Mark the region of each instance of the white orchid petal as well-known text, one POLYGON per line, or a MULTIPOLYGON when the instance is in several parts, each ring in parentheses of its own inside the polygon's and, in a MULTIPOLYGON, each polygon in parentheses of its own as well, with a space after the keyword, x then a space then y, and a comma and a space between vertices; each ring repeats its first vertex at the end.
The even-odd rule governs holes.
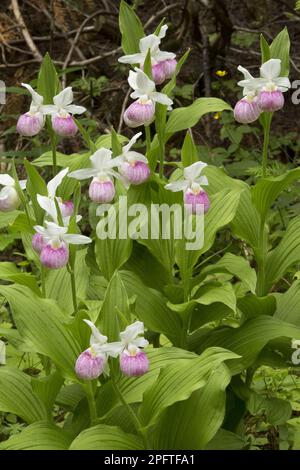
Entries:
POLYGON ((80 169, 69 173, 68 176, 74 178, 78 180, 84 180, 92 177, 97 175, 97 170, 93 168, 88 168, 86 169, 80 169))
POLYGON ((86 112, 86 108, 82 106, 75 105, 69 104, 71 105, 66 105, 64 108, 67 112, 73 115, 80 114, 84 114, 82 113, 86 112))
POLYGON ((139 161, 147 164, 148 163, 148 159, 143 155, 137 152, 133 151, 130 151, 126 153, 125 156, 128 161, 139 161))
POLYGON ((107 342, 107 336, 102 335, 98 328, 94 325, 94 323, 89 320, 85 319, 83 321, 91 328, 92 332, 91 338, 90 339, 90 343, 92 347, 95 344, 103 345, 104 344, 107 342))
POLYGON ((15 181, 10 175, 6 174, 0 174, 0 185, 7 186, 13 186, 15 185, 15 181))
POLYGON ((64 108, 65 106, 70 105, 73 101, 73 94, 72 87, 67 87, 58 94, 59 95, 54 96, 53 101, 54 105, 60 108, 64 108))
POLYGON ((170 106, 174 103, 173 102, 168 96, 163 93, 162 93, 154 91, 150 94, 150 98, 154 101, 158 102, 164 105, 170 106))
POLYGON ((186 181, 184 180, 179 180, 181 181, 177 181, 169 183, 166 186, 165 184, 165 189, 169 190, 173 192, 177 192, 186 190, 188 187, 188 185, 186 181))
POLYGON ((64 168, 66 169, 61 170, 53 179, 49 181, 47 185, 48 195, 53 198, 55 197, 57 188, 62 182, 62 181, 67 174, 69 170, 69 168, 64 168))
POLYGON ((148 340, 142 337, 139 337, 133 340, 131 341, 133 342, 130 343, 139 348, 144 348, 148 346, 149 344, 148 340))
POLYGON ((48 198, 50 197, 39 195, 38 193, 37 198, 38 203, 43 210, 55 221, 57 221, 57 212, 55 203, 54 199, 48 198))
POLYGON ((291 83, 288 77, 279 77, 274 79, 273 80, 273 81, 276 85, 280 91, 284 92, 288 91, 289 88, 291 88, 291 83))
POLYGON ((151 34, 149 35, 144 37, 140 39, 139 45, 141 53, 145 55, 143 56, 146 56, 149 49, 151 51, 159 46, 160 42, 160 38, 157 36, 153 34, 151 34))
POLYGON ((127 327, 124 331, 120 333, 120 337, 123 342, 128 343, 132 342, 139 335, 144 333, 144 323, 140 321, 137 321, 127 327))
POLYGON ((134 54, 121 56, 118 60, 120 63, 129 64, 141 64, 144 60, 144 55, 140 53, 138 53, 134 54))
POLYGON ((137 68, 135 68, 136 74, 136 87, 139 91, 148 96, 154 92, 155 90, 155 83, 151 80, 149 78, 141 69, 137 68))
POLYGON ((200 175, 202 171, 207 165, 206 163, 199 161, 198 161, 189 166, 185 168, 184 169, 184 178, 190 180, 194 180, 200 175))
POLYGON ((195 179, 195 183, 197 183, 201 186, 205 186, 210 184, 209 183, 208 180, 206 176, 200 176, 199 178, 195 179))
POLYGON ((32 97, 32 104, 39 107, 40 106, 43 104, 43 96, 39 95, 29 84, 22 83, 21 85, 27 89, 30 93, 32 97))
POLYGON ((271 59, 266 62, 260 67, 260 73, 261 77, 266 79, 271 80, 280 76, 281 66, 281 60, 279 59, 271 59))
POLYGON ((137 85, 137 73, 131 70, 129 71, 128 82, 130 86, 133 90, 137 90, 138 86, 137 85))
POLYGON ((59 109, 57 106, 53 105, 42 105, 40 111, 41 111, 43 115, 53 115, 58 113, 59 109))
POLYGON ((98 150, 90 157, 90 159, 94 168, 101 171, 102 170, 106 168, 107 168, 107 164, 111 161, 112 155, 112 151, 108 149, 104 148, 102 148, 98 150))
POLYGON ((124 350, 124 346, 123 342, 114 342, 110 343, 103 345, 102 350, 104 352, 110 356, 115 358, 124 350))
POLYGON ((66 243, 70 244, 74 244, 78 245, 91 243, 93 241, 88 237, 83 235, 77 234, 70 234, 68 233, 61 236, 66 243))
POLYGON ((57 223, 49 221, 45 221, 46 229, 49 238, 62 237, 68 231, 68 227, 62 227, 57 224, 57 223))
POLYGON ((131 148, 137 141, 142 134, 142 132, 137 132, 139 133, 135 134, 123 148, 123 153, 127 153, 131 148))
POLYGON ((159 50, 154 56, 157 62, 161 62, 167 60, 172 60, 176 58, 176 54, 174 53, 169 52, 165 51, 161 51, 159 50))

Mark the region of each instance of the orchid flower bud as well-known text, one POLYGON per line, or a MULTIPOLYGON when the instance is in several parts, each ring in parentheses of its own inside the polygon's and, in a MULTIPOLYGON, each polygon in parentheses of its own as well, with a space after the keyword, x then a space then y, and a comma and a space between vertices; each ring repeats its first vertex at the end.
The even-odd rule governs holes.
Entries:
POLYGON ((280 110, 284 105, 284 96, 283 94, 279 89, 271 91, 266 90, 262 90, 258 95, 257 102, 260 109, 265 112, 274 112, 280 110))
POLYGON ((196 191, 192 189, 188 189, 184 194, 184 203, 187 211, 192 213, 195 214, 197 213, 197 206, 203 205, 203 210, 205 214, 208 211, 210 207, 210 203, 209 198, 206 192, 202 190, 196 191))
POLYGON ((57 247, 56 244, 50 242, 45 245, 42 249, 40 255, 40 260, 42 264, 46 267, 50 269, 58 269, 63 267, 67 264, 69 257, 69 252, 67 244, 64 242, 60 242, 57 247))
POLYGON ((234 116, 237 122, 247 124, 256 121, 261 114, 261 110, 258 104, 257 98, 252 98, 244 97, 236 103, 234 110, 234 116))
POLYGON ((126 125, 133 128, 138 127, 144 125, 149 125, 153 121, 155 112, 155 107, 154 103, 150 100, 143 102, 141 100, 137 100, 128 107, 124 114, 124 121, 126 125))
POLYGON ((103 354, 95 354, 92 347, 86 350, 80 354, 76 362, 75 367, 75 371, 77 375, 80 379, 87 380, 92 380, 98 378, 103 372, 105 367, 106 361, 106 356, 103 354))
POLYGON ((147 356, 145 352, 138 349, 134 347, 130 348, 130 347, 122 352, 120 356, 120 368, 124 375, 133 377, 138 376, 144 375, 149 369, 149 361, 147 356))
POLYGON ((38 233, 35 233, 32 238, 32 246, 35 252, 36 251, 39 255, 45 245, 45 241, 42 235, 38 233))
POLYGON ((107 203, 112 201, 115 195, 115 188, 113 182, 108 178, 102 181, 98 177, 94 177, 89 187, 89 196, 92 201, 96 203, 107 203))

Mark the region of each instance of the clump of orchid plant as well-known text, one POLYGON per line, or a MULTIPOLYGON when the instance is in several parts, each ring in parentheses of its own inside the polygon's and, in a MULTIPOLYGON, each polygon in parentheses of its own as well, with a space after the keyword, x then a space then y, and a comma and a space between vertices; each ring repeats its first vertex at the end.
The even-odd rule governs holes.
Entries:
POLYGON ((131 377, 144 375, 149 370, 149 362, 146 354, 141 348, 145 347, 150 343, 142 336, 144 333, 144 324, 138 321, 128 326, 124 331, 120 333, 120 342, 107 343, 108 338, 102 334, 94 324, 88 320, 84 320, 90 327, 92 331, 90 339, 90 347, 81 353, 76 362, 75 366, 75 370, 78 377, 85 380, 92 380, 97 378, 105 371, 109 355, 115 358, 120 356, 120 368, 123 374, 131 377))
POLYGON ((185 208, 189 212, 196 214, 201 209, 199 208, 203 206, 204 213, 208 211, 210 204, 209 198, 206 192, 203 190, 202 186, 205 186, 209 184, 206 176, 200 174, 207 165, 207 164, 200 161, 196 162, 189 166, 184 168, 183 174, 184 178, 167 184, 165 188, 174 192, 183 191, 185 208))
POLYGON ((243 88, 243 98, 235 105, 234 114, 236 120, 241 123, 250 123, 258 119, 262 112, 274 112, 280 110, 284 105, 284 98, 283 93, 287 91, 291 86, 290 80, 286 77, 280 76, 281 70, 281 59, 270 59, 263 64, 260 68, 260 78, 255 78, 250 74, 248 70, 241 66, 237 69, 244 74, 244 80, 238 81, 238 85, 243 88))
POLYGON ((162 39, 166 36, 166 32, 168 28, 168 25, 163 25, 158 33, 159 34, 151 34, 142 38, 139 43, 140 52, 135 54, 125 55, 119 58, 118 61, 125 64, 139 64, 140 68, 143 70, 148 51, 150 51, 151 64, 152 70, 152 76, 155 84, 162 84, 166 79, 170 79, 174 74, 177 66, 176 55, 170 52, 161 51, 159 47, 162 39))

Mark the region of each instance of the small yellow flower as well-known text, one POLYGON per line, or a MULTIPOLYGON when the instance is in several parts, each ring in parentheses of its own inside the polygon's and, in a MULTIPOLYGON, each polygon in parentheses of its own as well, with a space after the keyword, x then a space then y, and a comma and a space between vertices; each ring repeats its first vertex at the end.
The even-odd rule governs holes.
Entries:
POLYGON ((213 117, 215 120, 219 120, 221 117, 221 113, 217 112, 213 115, 213 117))
POLYGON ((226 76, 228 73, 226 70, 217 70, 216 73, 217 76, 222 77, 226 76))

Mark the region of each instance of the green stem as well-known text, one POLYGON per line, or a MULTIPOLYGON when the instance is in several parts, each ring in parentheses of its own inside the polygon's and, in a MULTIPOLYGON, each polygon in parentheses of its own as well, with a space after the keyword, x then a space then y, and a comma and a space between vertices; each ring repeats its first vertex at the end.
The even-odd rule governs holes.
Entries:
POLYGON ((111 370, 111 380, 113 388, 115 392, 120 401, 127 410, 133 424, 137 432, 141 437, 143 441, 145 448, 145 449, 149 449, 149 446, 146 435, 142 430, 142 426, 137 416, 131 407, 126 401, 113 377, 113 374, 111 370))
POLYGON ((45 299, 46 297, 46 291, 45 274, 45 269, 43 265, 41 263, 40 273, 41 271, 41 280, 42 294, 45 299))
POLYGON ((265 293, 265 269, 267 249, 267 240, 265 230, 265 219, 261 217, 259 232, 259 242, 260 252, 258 256, 258 268, 257 291, 257 295, 262 297, 265 293))
POLYGON ((162 179, 164 175, 164 144, 160 136, 159 141, 159 150, 160 158, 159 175, 161 179, 162 179))
POLYGON ((91 381, 88 381, 84 386, 85 388, 87 399, 89 407, 90 415, 90 419, 91 425, 92 425, 96 424, 97 420, 97 412, 95 400, 94 395, 93 386, 91 381))
POLYGON ((273 115, 272 113, 266 113, 266 119, 263 126, 264 130, 264 140, 263 147, 262 168, 262 177, 266 177, 267 164, 268 156, 268 152, 270 136, 270 131, 271 123, 273 115))
POLYGON ((74 268, 75 262, 73 266, 74 267, 69 266, 69 270, 71 279, 72 297, 73 302, 74 314, 76 315, 78 311, 77 299, 76 290, 76 281, 75 277, 74 268))
POLYGON ((54 177, 57 173, 57 165, 56 148, 56 137, 52 129, 51 128, 50 134, 51 148, 52 152, 53 170, 53 175, 54 177))
POLYGON ((150 126, 148 125, 149 126, 145 126, 145 130, 146 144, 146 149, 147 155, 149 154, 151 147, 151 135, 150 126))

